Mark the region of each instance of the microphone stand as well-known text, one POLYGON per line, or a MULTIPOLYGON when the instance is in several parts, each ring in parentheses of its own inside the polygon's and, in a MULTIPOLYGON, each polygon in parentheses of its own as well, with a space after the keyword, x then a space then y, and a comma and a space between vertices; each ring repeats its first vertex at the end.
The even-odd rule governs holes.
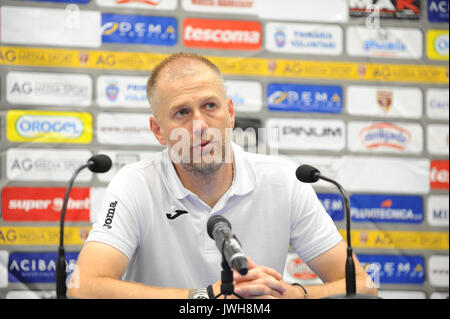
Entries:
POLYGON ((319 178, 329 182, 336 186, 343 197, 346 216, 347 257, 345 267, 346 294, 335 295, 323 298, 324 299, 382 299, 379 297, 370 295, 356 294, 356 278, 355 265, 353 257, 353 251, 351 243, 351 222, 350 205, 348 197, 343 187, 337 182, 320 174, 320 171, 314 174, 319 178))
POLYGON ((221 292, 216 296, 212 299, 219 299, 217 298, 223 295, 225 300, 228 297, 226 296, 233 295, 240 299, 244 299, 245 298, 239 295, 234 292, 233 275, 233 273, 228 264, 222 252, 222 265, 221 280, 222 282, 220 288, 221 292))
POLYGON ((337 187, 343 198, 346 215, 346 225, 347 235, 346 233, 347 241, 347 257, 345 266, 346 292, 346 298, 355 296, 356 292, 356 280, 355 265, 353 257, 353 251, 351 243, 351 223, 350 206, 348 198, 344 189, 340 184, 333 180, 323 176, 320 173, 316 176, 333 184, 337 187))
MULTIPOLYGON (((233 273, 229 265, 226 260, 224 253, 224 249, 225 241, 223 241, 221 252, 222 258, 221 287, 220 286, 221 291, 218 295, 213 298, 213 299, 217 299, 219 297, 223 295, 225 300, 229 295, 234 295, 240 299, 244 299, 245 298, 239 295, 234 292, 233 273)), ((237 240, 237 239, 234 235, 233 237, 237 240)))
POLYGON ((89 162, 79 167, 73 174, 66 189, 66 191, 63 202, 60 221, 60 239, 58 251, 58 257, 56 267, 56 293, 57 299, 66 299, 67 286, 66 285, 66 264, 64 244, 64 220, 68 201, 70 192, 75 179, 79 172, 85 168, 90 166, 92 164, 90 160, 89 162))

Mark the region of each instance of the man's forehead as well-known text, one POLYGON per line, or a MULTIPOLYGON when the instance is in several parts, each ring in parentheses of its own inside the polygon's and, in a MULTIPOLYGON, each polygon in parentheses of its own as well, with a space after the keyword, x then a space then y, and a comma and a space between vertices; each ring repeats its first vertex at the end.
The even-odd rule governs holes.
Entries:
POLYGON ((196 76, 205 75, 216 74, 211 68, 200 62, 195 60, 184 58, 179 59, 171 62, 161 71, 160 76, 160 80, 165 81, 175 81, 182 78, 188 77, 192 77, 196 76))
POLYGON ((199 61, 187 58, 179 58, 179 59, 172 61, 160 71, 157 82, 154 89, 153 100, 154 104, 152 108, 155 114, 159 111, 160 107, 165 106, 167 107, 167 98, 171 99, 180 92, 180 88, 185 93, 191 89, 195 90, 198 86, 202 86, 205 89, 213 87, 215 92, 219 89, 220 95, 226 96, 224 81, 221 75, 210 67, 199 61))
POLYGON ((157 89, 160 93, 165 92, 165 94, 173 95, 168 91, 179 91, 180 88, 183 91, 197 90, 202 87, 205 90, 218 90, 225 95, 225 86, 222 77, 216 72, 207 66, 197 63, 197 65, 185 65, 179 69, 167 70, 168 72, 160 77, 157 85, 157 89))

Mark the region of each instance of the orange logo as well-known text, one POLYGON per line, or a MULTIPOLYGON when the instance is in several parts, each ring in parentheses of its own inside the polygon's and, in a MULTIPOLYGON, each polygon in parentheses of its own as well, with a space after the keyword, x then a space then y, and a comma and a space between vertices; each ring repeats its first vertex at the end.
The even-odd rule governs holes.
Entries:
POLYGON ((381 207, 385 208, 389 208, 392 207, 392 200, 390 199, 388 199, 386 200, 381 203, 381 207))

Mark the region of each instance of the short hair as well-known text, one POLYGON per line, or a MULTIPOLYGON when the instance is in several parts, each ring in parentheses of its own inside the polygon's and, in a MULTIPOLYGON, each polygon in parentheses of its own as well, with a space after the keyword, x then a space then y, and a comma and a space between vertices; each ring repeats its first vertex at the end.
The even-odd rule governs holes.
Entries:
POLYGON ((182 59, 187 59, 195 61, 207 66, 208 67, 217 74, 219 78, 223 81, 223 77, 221 72, 219 68, 207 58, 198 54, 194 53, 183 52, 179 52, 171 55, 162 60, 153 70, 147 82, 146 91, 149 102, 151 107, 151 101, 153 97, 154 90, 156 86, 161 73, 167 66, 177 60, 182 59))

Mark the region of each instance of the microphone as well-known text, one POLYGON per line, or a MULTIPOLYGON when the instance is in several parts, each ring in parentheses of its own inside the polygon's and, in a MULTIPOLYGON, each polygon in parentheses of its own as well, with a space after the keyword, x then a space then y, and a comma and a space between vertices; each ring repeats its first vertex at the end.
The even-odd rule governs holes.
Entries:
POLYGON ((309 165, 304 164, 298 167, 296 171, 296 176, 299 181, 306 183, 312 183, 316 182, 320 179, 324 180, 333 184, 337 187, 342 196, 344 200, 344 204, 346 215, 347 248, 347 258, 345 267, 346 279, 346 298, 354 297, 356 293, 356 279, 355 266, 352 249, 351 242, 351 221, 349 200, 347 195, 345 191, 341 185, 335 181, 322 175, 319 170, 309 165))
POLYGON ((319 170, 309 165, 305 164, 298 167, 296 171, 296 175, 297 179, 305 183, 313 183, 318 181, 319 180, 320 172, 319 170))
POLYGON ((103 154, 99 154, 93 156, 84 164, 77 169, 73 174, 66 189, 65 197, 64 197, 61 214, 60 223, 60 241, 58 251, 58 257, 56 267, 56 293, 58 299, 65 299, 67 290, 66 283, 66 265, 64 245, 64 220, 69 196, 73 183, 77 175, 86 167, 94 173, 102 173, 106 172, 111 168, 112 164, 111 159, 107 156, 103 154))
POLYGON ((219 215, 209 217, 207 224, 207 232, 210 237, 215 240, 217 248, 218 248, 222 255, 224 260, 228 263, 229 266, 237 271, 242 275, 246 275, 249 267, 247 259, 241 246, 235 235, 232 234, 230 222, 224 217, 219 215))
POLYGON ((97 154, 99 155, 92 156, 88 161, 88 169, 95 173, 104 173, 108 171, 112 166, 112 160, 107 155, 101 154, 97 154))

